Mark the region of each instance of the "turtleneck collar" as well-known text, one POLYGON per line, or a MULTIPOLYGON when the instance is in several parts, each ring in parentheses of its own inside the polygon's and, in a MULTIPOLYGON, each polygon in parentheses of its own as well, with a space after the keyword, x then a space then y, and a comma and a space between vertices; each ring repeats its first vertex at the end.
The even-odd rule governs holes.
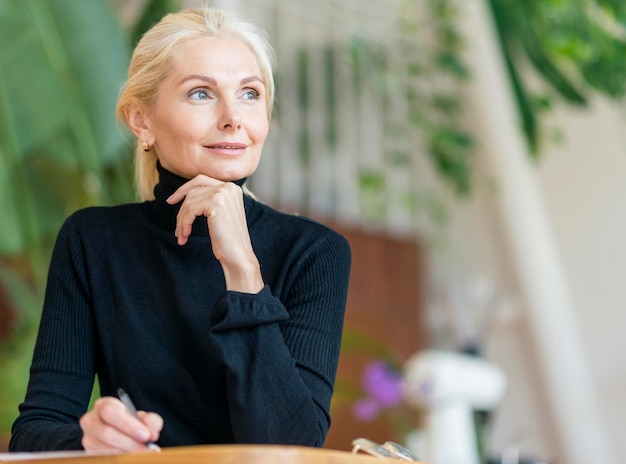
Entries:
MULTIPOLYGON (((161 226, 174 232, 176 225, 176 217, 180 209, 182 201, 177 204, 169 205, 166 201, 176 190, 189 180, 179 176, 163 168, 161 164, 157 161, 157 169, 159 176, 159 181, 154 188, 155 199, 152 203, 152 211, 154 214, 154 218, 161 226)), ((201 217, 197 217, 192 226, 192 236, 208 236, 209 234, 206 218, 201 217)), ((244 195, 244 204, 249 226, 251 217, 250 219, 251 208, 254 201, 249 195, 244 195)), ((233 182, 241 188, 247 179, 245 178, 233 182)))

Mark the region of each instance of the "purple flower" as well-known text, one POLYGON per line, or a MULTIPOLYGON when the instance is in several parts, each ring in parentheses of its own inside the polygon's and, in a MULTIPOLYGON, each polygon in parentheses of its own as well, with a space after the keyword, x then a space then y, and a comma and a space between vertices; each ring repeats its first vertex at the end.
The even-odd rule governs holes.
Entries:
POLYGON ((352 410, 354 416, 358 419, 367 422, 374 420, 379 415, 381 407, 378 403, 371 398, 364 398, 354 403, 352 410))
POLYGON ((402 401, 402 375, 398 372, 390 367, 388 363, 380 360, 374 360, 367 364, 364 370, 362 384, 365 391, 370 399, 383 407, 394 407, 402 401))

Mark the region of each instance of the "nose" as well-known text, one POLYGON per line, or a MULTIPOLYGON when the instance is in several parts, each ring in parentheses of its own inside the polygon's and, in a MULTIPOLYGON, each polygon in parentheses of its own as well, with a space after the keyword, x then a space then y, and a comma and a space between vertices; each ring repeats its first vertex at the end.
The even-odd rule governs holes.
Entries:
POLYGON ((237 130, 241 128, 241 115, 237 107, 235 102, 222 101, 220 106, 220 110, 219 121, 218 123, 221 130, 237 130))

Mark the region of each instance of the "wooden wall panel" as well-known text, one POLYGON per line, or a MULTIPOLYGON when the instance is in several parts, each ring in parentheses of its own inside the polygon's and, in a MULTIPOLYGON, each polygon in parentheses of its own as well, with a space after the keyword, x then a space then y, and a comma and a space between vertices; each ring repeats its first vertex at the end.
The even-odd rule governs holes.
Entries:
MULTIPOLYGON (((344 331, 356 331, 385 345, 398 361, 405 359, 411 354, 427 345, 422 319, 423 291, 423 258, 418 241, 392 238, 383 234, 348 229, 333 225, 335 229, 342 233, 350 242, 353 257, 344 331)), ((371 422, 363 422, 356 419, 351 412, 351 400, 347 404, 342 385, 359 385, 363 369, 366 363, 375 357, 365 351, 353 352, 342 349, 339 365, 336 394, 333 399, 332 422, 325 448, 347 450, 354 438, 363 437, 382 442, 389 440, 399 440, 390 422, 381 418, 371 422)))

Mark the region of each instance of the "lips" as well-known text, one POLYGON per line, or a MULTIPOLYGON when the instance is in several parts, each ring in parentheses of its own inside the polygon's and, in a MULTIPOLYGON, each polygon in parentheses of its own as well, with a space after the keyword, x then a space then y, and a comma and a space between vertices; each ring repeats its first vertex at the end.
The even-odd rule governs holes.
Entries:
POLYGON ((206 148, 213 149, 232 149, 239 150, 244 149, 248 146, 246 145, 241 143, 231 142, 222 142, 224 143, 220 143, 208 145, 207 144, 206 148))
POLYGON ((217 155, 222 156, 237 156, 241 155, 246 152, 247 146, 246 144, 235 142, 224 142, 204 146, 206 149, 217 155))

